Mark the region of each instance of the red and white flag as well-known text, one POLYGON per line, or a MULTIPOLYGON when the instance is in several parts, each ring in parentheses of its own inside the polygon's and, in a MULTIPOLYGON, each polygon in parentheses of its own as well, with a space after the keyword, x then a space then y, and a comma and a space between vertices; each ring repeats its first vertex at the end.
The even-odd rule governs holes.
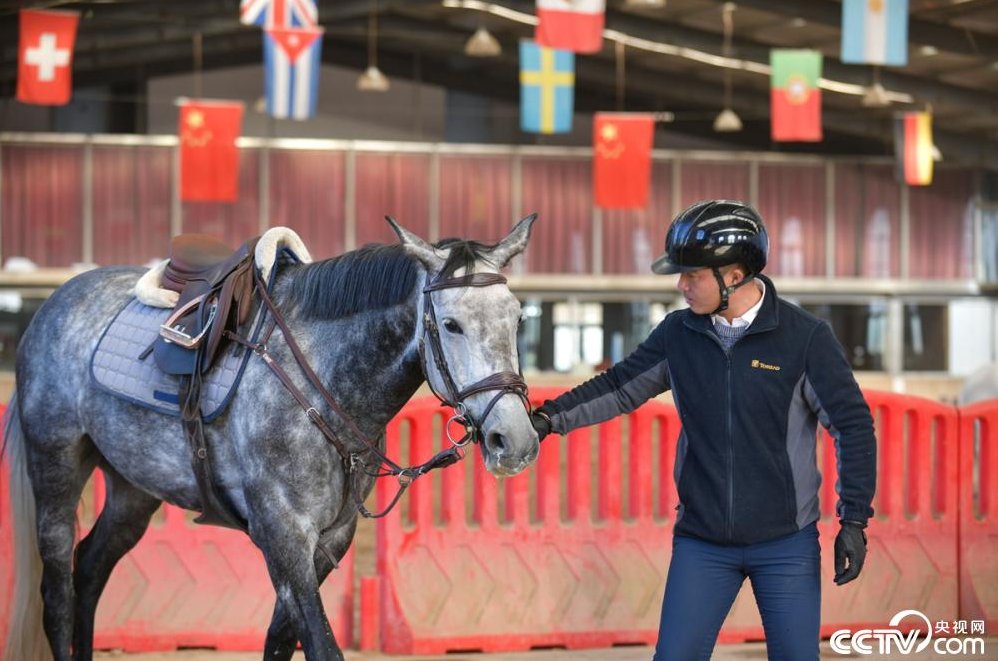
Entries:
POLYGON ((596 53, 602 49, 602 35, 604 26, 605 0, 536 0, 536 11, 539 22, 535 31, 535 42, 544 47, 581 53, 596 53))
POLYGON ((178 130, 180 142, 180 196, 182 201, 236 201, 238 193, 239 153, 235 142, 241 131, 243 104, 239 102, 192 100, 181 105, 178 130))
POLYGON ((78 12, 39 10, 26 10, 20 10, 20 34, 18 56, 18 73, 16 99, 24 103, 43 105, 64 105, 70 100, 72 89, 72 60, 79 17, 78 12))

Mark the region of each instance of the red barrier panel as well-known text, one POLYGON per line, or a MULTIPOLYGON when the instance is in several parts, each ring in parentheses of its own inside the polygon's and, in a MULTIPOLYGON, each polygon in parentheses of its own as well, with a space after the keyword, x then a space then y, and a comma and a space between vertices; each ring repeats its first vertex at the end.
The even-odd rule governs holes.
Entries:
MULTIPOLYGON (((10 521, 10 505, 8 501, 9 487, 9 474, 5 456, 0 456, 0 650, 6 641, 13 589, 13 538, 10 521)), ((0 416, 6 412, 6 404, 0 403, 0 416)))
MULTIPOLYGON (((630 416, 603 423, 595 433, 581 429, 560 442, 552 437, 545 441, 537 466, 521 476, 499 482, 485 472, 478 457, 419 481, 411 488, 409 507, 378 522, 378 571, 382 578, 381 619, 383 648, 386 652, 423 654, 475 649, 494 651, 549 646, 575 648, 655 641, 662 594, 671 553, 672 516, 677 502, 672 476, 679 422, 674 408, 652 401, 630 416)), ((874 392, 866 394, 876 419, 879 447, 877 515, 870 525, 871 549, 861 578, 845 587, 833 585, 833 540, 838 527, 834 514, 836 473, 834 443, 822 433, 817 456, 822 473, 823 634, 845 627, 884 626, 896 612, 913 607, 935 620, 957 618, 957 416, 954 408, 917 398, 874 392)), ((434 400, 416 400, 389 427, 389 454, 422 460, 440 448, 440 409, 434 400)), ((720 633, 720 641, 760 640, 765 634, 747 581, 720 633)), ((382 504, 395 492, 387 480, 377 487, 382 504)), ((558 392, 535 388, 531 394, 538 402, 558 392)))
MULTIPOLYGON (((95 641, 97 649, 120 648, 131 652, 175 649, 179 647, 208 647, 223 650, 261 650, 276 597, 261 553, 244 534, 226 529, 192 524, 192 514, 169 506, 160 509, 142 540, 116 567, 98 605, 95 641)), ((322 586, 323 602, 338 641, 342 647, 352 646, 354 561, 352 550, 322 586)), ((5 638, 13 579, 12 536, 6 461, 0 481, 0 595, 0 645, 5 638)), ((79 514, 82 535, 87 533, 104 501, 104 483, 98 474, 85 491, 79 514)))
MULTIPOLYGON (((551 437, 545 443, 537 465, 519 477, 498 481, 484 470, 478 448, 471 448, 464 463, 418 480, 410 490, 408 506, 380 521, 377 528, 378 570, 382 578, 382 649, 396 653, 438 653, 455 650, 521 650, 544 646, 595 647, 655 641, 671 539, 669 533, 676 501, 671 477, 679 426, 674 408, 651 402, 625 421, 618 420, 601 426, 595 439, 589 429, 575 432, 566 441, 551 437), (622 435, 621 424, 629 425, 629 433, 622 435)), ((423 460, 439 448, 441 410, 435 399, 414 400, 389 427, 389 455, 423 460)), ((386 503, 395 486, 387 479, 378 484, 379 503, 386 503)), ((538 401, 557 392, 534 388, 531 393, 538 401)))
MULTIPOLYGON (((820 494, 821 518, 819 528, 822 553, 822 636, 827 636, 841 628, 883 627, 899 610, 917 609, 933 620, 957 620, 957 534, 958 422, 956 408, 921 398, 873 391, 863 393, 873 413, 878 443, 877 490, 873 505, 876 513, 868 526, 869 551, 861 577, 843 587, 834 585, 834 539, 839 527, 835 511, 838 474, 834 442, 826 432, 819 433, 817 457, 822 479, 820 494)), ((720 640, 743 640, 763 637, 760 618, 750 587, 746 581, 721 632, 720 640)))
POLYGON ((998 400, 990 400, 961 408, 960 413, 961 432, 960 445, 960 499, 961 507, 959 545, 960 569, 960 618, 967 620, 985 620, 988 633, 998 630, 998 518, 994 509, 998 504, 998 400))

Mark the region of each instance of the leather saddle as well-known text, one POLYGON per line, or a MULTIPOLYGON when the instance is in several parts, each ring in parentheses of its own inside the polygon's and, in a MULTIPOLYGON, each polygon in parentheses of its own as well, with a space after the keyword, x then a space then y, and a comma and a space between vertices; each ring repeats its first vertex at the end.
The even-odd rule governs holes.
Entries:
POLYGON ((172 313, 160 328, 160 336, 152 349, 157 366, 166 373, 176 375, 191 375, 208 371, 219 352, 225 330, 235 331, 249 319, 253 301, 253 253, 258 238, 250 239, 234 252, 222 241, 209 235, 183 234, 172 239, 169 261, 164 271, 161 283, 163 287, 179 293, 179 300, 172 313))
POLYGON ((217 486, 203 429, 204 419, 201 407, 203 376, 211 367, 222 346, 225 330, 237 332, 249 319, 253 304, 254 284, 254 250, 259 237, 249 240, 234 252, 219 239, 207 235, 188 234, 175 237, 171 243, 170 257, 161 279, 161 286, 179 293, 179 299, 172 313, 160 327, 159 336, 152 347, 156 365, 166 373, 179 376, 181 386, 178 394, 183 429, 192 453, 192 465, 201 495, 202 512, 195 522, 216 524, 246 531, 246 525, 217 486))

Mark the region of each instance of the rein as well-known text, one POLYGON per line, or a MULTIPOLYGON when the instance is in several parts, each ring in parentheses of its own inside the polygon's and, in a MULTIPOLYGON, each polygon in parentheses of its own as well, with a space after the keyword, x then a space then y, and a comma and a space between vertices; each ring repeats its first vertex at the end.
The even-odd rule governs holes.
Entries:
POLYGON ((464 458, 463 446, 482 439, 481 426, 499 399, 506 394, 517 394, 530 410, 526 392, 527 388, 521 374, 509 372, 493 374, 461 390, 457 388, 443 354, 431 293, 442 289, 462 287, 481 287, 508 282, 501 274, 474 274, 429 282, 424 289, 424 334, 429 336, 436 368, 443 377, 448 393, 447 398, 439 394, 430 381, 423 337, 419 341, 419 351, 423 373, 432 392, 442 403, 455 409, 456 413, 445 425, 447 435, 453 446, 436 454, 424 463, 404 468, 390 458, 360 430, 355 421, 340 407, 314 371, 295 340, 284 318, 268 293, 258 271, 254 269, 256 288, 272 320, 259 342, 253 342, 231 331, 225 331, 227 337, 257 354, 282 383, 324 437, 338 452, 350 476, 350 485, 358 512, 366 518, 381 518, 391 511, 414 480, 435 469, 451 465, 464 458), (299 369, 334 413, 365 446, 358 452, 351 451, 297 386, 267 348, 267 343, 278 326, 281 331, 299 369), (400 487, 384 510, 378 513, 369 512, 361 499, 358 481, 360 473, 374 478, 394 476, 400 487), (498 390, 479 421, 474 421, 463 401, 476 393, 498 390), (456 441, 450 436, 450 422, 459 422, 465 426, 465 435, 456 441), (377 463, 371 465, 364 457, 368 452, 375 456, 377 463))

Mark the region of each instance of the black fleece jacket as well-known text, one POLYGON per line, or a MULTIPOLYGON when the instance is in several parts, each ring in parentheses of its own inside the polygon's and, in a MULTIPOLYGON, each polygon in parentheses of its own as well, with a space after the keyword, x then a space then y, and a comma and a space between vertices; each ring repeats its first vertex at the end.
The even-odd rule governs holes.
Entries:
POLYGON ((876 446, 872 417, 843 352, 828 324, 779 298, 770 279, 760 276, 767 290, 759 313, 742 338, 726 353, 713 328, 710 316, 683 310, 669 314, 630 356, 603 373, 545 404, 555 432, 563 433, 632 411, 645 401, 671 388, 682 424, 674 473, 681 502, 674 532, 720 544, 742 545, 766 541, 796 532, 819 518, 818 491, 821 479, 816 462, 816 430, 819 420, 835 439, 839 471, 837 511, 841 519, 864 524, 873 513, 871 505, 876 479, 876 446))

